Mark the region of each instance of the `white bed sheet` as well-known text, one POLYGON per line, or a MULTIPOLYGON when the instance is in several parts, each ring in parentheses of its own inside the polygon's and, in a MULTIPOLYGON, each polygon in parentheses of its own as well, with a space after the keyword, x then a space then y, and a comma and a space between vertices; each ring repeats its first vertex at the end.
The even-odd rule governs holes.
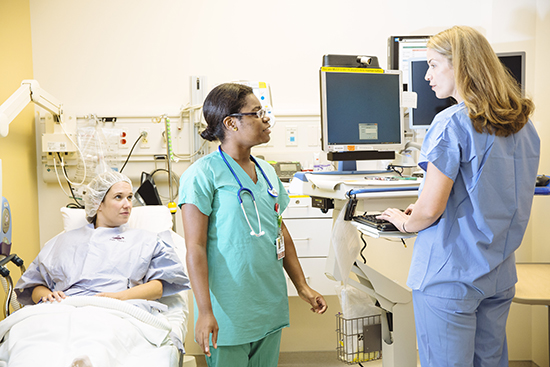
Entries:
MULTIPOLYGON (((0 323, 0 367, 4 361, 9 367, 41 365, 47 367, 54 367, 70 366, 75 358, 86 355, 90 358, 94 367, 159 366, 178 366, 179 350, 182 346, 187 331, 188 305, 188 290, 159 299, 169 309, 143 322, 144 314, 151 316, 146 311, 118 300, 98 297, 70 297, 61 303, 43 304, 26 307, 14 313, 0 323), (122 304, 122 307, 114 307, 112 302, 122 304)), ((158 233, 165 241, 173 246, 185 267, 185 243, 183 238, 171 230, 171 216, 167 207, 162 206, 134 207, 129 223, 130 227, 144 228, 158 233)), ((86 224, 84 210, 63 208, 61 210, 65 231, 80 227, 86 224)))
POLYGON ((59 303, 48 303, 25 307, 12 315, 0 323, 0 337, 5 340, 0 347, 0 361, 5 361, 9 367, 28 366, 60 367, 65 366, 69 367, 76 358, 87 355, 93 366, 105 367, 176 366, 179 358, 178 352, 170 337, 172 326, 166 317, 160 313, 155 315, 119 300, 96 297, 71 297, 59 303))

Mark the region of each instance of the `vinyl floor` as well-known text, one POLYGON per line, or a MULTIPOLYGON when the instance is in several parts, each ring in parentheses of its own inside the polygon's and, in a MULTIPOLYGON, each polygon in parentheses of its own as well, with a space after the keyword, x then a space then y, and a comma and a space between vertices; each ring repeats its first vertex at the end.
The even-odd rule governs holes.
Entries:
MULTIPOLYGON (((336 352, 284 352, 280 354, 278 367, 310 367, 314 366, 319 367, 343 367, 348 365, 337 360, 336 352)), ((538 367, 536 364, 530 361, 511 361, 508 367, 538 367)), ((382 360, 362 363, 363 367, 382 367, 382 360)), ((196 356, 197 367, 208 367, 203 356, 196 356)), ((359 366, 358 364, 350 366, 359 366)), ((418 366, 421 366, 418 361, 418 366)))

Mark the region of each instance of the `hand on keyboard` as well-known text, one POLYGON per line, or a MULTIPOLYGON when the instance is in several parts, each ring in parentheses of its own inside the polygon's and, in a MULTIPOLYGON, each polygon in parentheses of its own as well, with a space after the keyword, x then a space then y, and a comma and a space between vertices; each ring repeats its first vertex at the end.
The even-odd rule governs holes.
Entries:
POLYGON ((353 219, 359 223, 372 227, 380 231, 398 231, 394 224, 386 220, 377 218, 377 214, 366 214, 353 217, 353 219))
POLYGON ((413 233, 413 231, 405 229, 405 225, 409 218, 412 212, 414 204, 412 204, 404 211, 397 209, 393 208, 389 208, 379 215, 376 215, 377 219, 390 221, 397 228, 402 232, 407 233, 413 233))

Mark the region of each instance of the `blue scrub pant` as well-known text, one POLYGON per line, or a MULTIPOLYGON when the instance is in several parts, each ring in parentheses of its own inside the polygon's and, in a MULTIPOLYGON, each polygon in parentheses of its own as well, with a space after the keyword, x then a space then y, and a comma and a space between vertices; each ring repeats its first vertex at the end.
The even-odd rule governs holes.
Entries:
POLYGON ((515 286, 486 299, 448 299, 427 295, 419 291, 413 291, 413 299, 419 356, 422 367, 508 367, 508 353, 506 337, 506 323, 511 303, 515 293, 515 286))
POLYGON ((278 363, 282 330, 277 331, 256 342, 233 346, 219 346, 216 348, 210 347, 211 357, 206 356, 207 365, 210 367, 277 367, 278 363))

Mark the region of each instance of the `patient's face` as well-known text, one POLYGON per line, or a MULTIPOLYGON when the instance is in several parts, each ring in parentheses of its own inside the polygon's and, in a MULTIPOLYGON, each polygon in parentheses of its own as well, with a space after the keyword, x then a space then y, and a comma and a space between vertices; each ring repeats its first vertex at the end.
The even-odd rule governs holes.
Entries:
POLYGON ((132 207, 132 201, 133 197, 132 188, 127 182, 118 182, 110 188, 98 209, 97 214, 96 227, 117 227, 128 222, 132 207))

